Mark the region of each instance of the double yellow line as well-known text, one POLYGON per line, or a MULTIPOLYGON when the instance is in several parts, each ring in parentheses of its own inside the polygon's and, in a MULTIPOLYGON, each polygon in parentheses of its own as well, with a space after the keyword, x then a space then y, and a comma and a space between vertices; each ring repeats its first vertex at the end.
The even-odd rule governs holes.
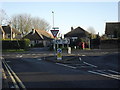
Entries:
POLYGON ((21 89, 26 90, 26 88, 22 82, 14 72, 5 61, 6 60, 2 59, 3 64, 5 67, 5 68, 9 75, 13 83, 13 85, 16 90, 20 90, 21 89))

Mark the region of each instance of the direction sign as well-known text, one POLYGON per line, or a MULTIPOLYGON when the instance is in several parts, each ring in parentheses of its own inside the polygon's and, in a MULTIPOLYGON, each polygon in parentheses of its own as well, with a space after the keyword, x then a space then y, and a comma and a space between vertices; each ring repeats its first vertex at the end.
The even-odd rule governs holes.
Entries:
POLYGON ((59 31, 60 30, 51 30, 51 32, 54 37, 54 39, 57 35, 59 31))
POLYGON ((55 43, 53 44, 70 44, 70 40, 68 39, 60 39, 52 41, 55 43))

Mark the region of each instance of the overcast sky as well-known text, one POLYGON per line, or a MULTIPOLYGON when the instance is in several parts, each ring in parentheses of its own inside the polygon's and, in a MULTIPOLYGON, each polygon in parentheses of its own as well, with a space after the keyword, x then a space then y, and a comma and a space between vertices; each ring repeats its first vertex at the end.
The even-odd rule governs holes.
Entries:
POLYGON ((54 11, 54 26, 59 27, 60 33, 64 34, 70 31, 71 27, 76 28, 79 26, 86 30, 90 27, 92 27, 95 29, 96 33, 104 34, 105 28, 105 23, 108 22, 117 22, 118 20, 118 2, 0 2, 1 9, 4 9, 9 17, 16 14, 26 13, 29 14, 34 17, 35 16, 45 19, 51 26, 52 29, 53 23, 53 16, 52 11, 54 11))

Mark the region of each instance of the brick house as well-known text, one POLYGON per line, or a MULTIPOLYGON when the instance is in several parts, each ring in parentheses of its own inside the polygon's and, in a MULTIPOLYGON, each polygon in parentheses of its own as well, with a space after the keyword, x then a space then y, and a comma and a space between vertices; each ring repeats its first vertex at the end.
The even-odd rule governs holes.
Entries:
POLYGON ((74 27, 71 27, 71 31, 64 35, 65 38, 70 39, 71 43, 73 43, 77 40, 82 39, 83 41, 88 43, 90 39, 89 40, 90 35, 89 32, 85 31, 83 28, 79 27, 78 27, 74 29, 72 28, 74 27))
POLYGON ((116 38, 120 37, 118 34, 119 33, 120 35, 120 22, 107 22, 106 24, 105 31, 105 35, 109 38, 116 38))
POLYGON ((53 39, 53 36, 49 33, 43 30, 40 30, 32 29, 32 31, 22 38, 25 38, 30 39, 32 47, 33 46, 37 44, 40 44, 45 47, 48 46, 49 46, 49 45, 53 39))
POLYGON ((0 30, 2 33, 1 32, 2 36, 1 35, 2 39, 21 39, 21 33, 17 30, 13 28, 12 29, 10 25, 6 25, 8 26, 0 26, 0 30))

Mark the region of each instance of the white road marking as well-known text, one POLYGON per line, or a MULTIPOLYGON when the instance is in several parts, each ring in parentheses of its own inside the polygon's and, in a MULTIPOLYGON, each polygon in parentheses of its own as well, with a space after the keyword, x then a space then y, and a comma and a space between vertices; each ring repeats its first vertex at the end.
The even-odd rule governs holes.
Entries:
POLYGON ((107 70, 109 71, 117 74, 120 74, 120 72, 115 71, 111 70, 107 70))
POLYGON ((5 61, 9 63, 10 62, 12 61, 5 61))
POLYGON ((12 88, 16 88, 13 86, 9 87, 12 88))
POLYGON ((57 63, 55 64, 67 67, 74 69, 78 68, 76 67, 70 66, 65 64, 59 63, 57 63))
POLYGON ((39 58, 41 59, 36 59, 40 61, 43 59, 39 58))
POLYGON ((111 74, 108 75, 103 73, 107 73, 105 72, 101 72, 91 71, 87 71, 94 74, 96 74, 107 77, 115 79, 120 80, 120 75, 109 75, 111 74))
MULTIPOLYGON (((83 62, 83 63, 93 67, 98 67, 94 65, 86 62, 83 62)), ((82 61, 81 57, 79 57, 79 60, 82 61)))
POLYGON ((28 55, 32 55, 30 54, 25 54, 28 55))
POLYGON ((20 57, 20 58, 24 56, 21 55, 19 55, 15 57, 20 57))
POLYGON ((33 54, 31 55, 35 55, 37 54, 33 54))
POLYGON ((79 58, 80 62, 82 60, 80 56, 79 58))
POLYGON ((82 62, 85 64, 89 65, 93 67, 98 67, 96 66, 86 62, 82 62))
POLYGON ((22 55, 18 57, 24 57, 22 55))
POLYGON ((87 55, 83 55, 81 56, 85 56, 87 55))

